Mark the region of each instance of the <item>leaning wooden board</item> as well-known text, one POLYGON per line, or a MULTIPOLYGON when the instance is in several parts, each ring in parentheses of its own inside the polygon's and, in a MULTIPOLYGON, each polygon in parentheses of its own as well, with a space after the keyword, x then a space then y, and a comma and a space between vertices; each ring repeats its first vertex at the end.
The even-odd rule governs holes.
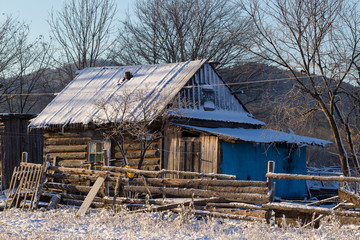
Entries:
POLYGON ((105 179, 106 178, 99 176, 88 194, 85 199, 79 210, 76 215, 77 216, 79 216, 84 215, 90 206, 95 197, 102 185, 105 179))

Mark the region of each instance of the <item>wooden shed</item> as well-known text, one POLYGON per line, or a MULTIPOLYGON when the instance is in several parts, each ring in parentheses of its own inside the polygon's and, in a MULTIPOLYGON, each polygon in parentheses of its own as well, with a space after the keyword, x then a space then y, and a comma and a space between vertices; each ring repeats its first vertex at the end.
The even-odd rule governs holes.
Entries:
MULTIPOLYGON (((211 172, 236 174, 239 179, 255 179, 259 176, 265 177, 265 173, 256 166, 266 160, 285 161, 290 150, 282 151, 277 160, 270 157, 263 157, 266 152, 258 151, 257 144, 264 144, 265 148, 276 146, 286 146, 286 149, 300 149, 308 144, 323 146, 330 142, 298 136, 294 134, 282 133, 268 129, 262 129, 265 124, 255 118, 232 92, 211 63, 206 60, 199 60, 179 63, 131 66, 86 68, 31 122, 30 127, 44 129, 44 154, 50 154, 57 159, 57 164, 72 167, 88 167, 99 170, 104 162, 103 152, 107 149, 110 153, 110 165, 119 166, 126 163, 132 167, 137 167, 139 162, 143 161, 143 169, 153 170, 163 168, 178 170, 188 170, 207 173, 211 172), (120 123, 140 123, 145 121, 148 123, 147 128, 152 130, 144 134, 134 134, 131 128, 126 132, 120 127, 115 129, 116 134, 109 137, 109 130, 120 123), (238 172, 231 171, 237 163, 247 167, 238 172), (248 154, 236 157, 238 149, 247 149, 248 154), (153 137, 152 132, 160 133, 159 137, 153 137), (144 152, 144 141, 149 143, 144 152), (247 171, 252 172, 249 176, 243 173, 247 171), (248 145, 237 145, 245 142, 248 145), (241 164, 248 160, 249 164, 241 164), (279 134, 283 138, 276 138, 279 134)), ((301 156, 293 173, 306 173, 305 150, 300 150, 301 156)), ((284 167, 277 172, 288 172, 284 167)))
POLYGON ((33 114, 2 113, 1 112, 0 116, 0 153, 1 163, 2 185, 2 189, 7 189, 9 186, 13 171, 15 166, 19 166, 23 152, 28 152, 28 162, 37 163, 43 163, 43 137, 41 129, 28 129, 29 120, 37 116, 33 114))

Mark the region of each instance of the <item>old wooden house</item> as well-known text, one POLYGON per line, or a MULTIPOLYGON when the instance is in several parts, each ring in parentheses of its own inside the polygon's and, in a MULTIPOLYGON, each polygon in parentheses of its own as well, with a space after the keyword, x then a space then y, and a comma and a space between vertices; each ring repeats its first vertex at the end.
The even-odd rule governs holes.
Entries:
POLYGON ((6 190, 9 186, 13 171, 15 166, 19 166, 22 156, 22 152, 28 152, 28 162, 37 163, 42 163, 43 159, 42 157, 43 143, 42 138, 43 138, 41 129, 34 129, 30 130, 27 128, 30 119, 34 118, 37 115, 31 114, 4 113, 0 113, 0 155, 2 188, 6 190))
MULTIPOLYGON (((276 162, 275 172, 306 174, 306 144, 324 146, 330 142, 262 128, 266 125, 254 117, 230 90, 212 64, 205 60, 178 63, 151 65, 87 68, 81 71, 73 81, 31 122, 30 127, 44 129, 44 153, 57 157, 57 164, 72 167, 83 167, 100 168, 104 161, 103 150, 108 149, 110 153, 110 165, 119 166, 123 164, 125 155, 130 166, 137 167, 143 151, 142 143, 148 136, 121 135, 124 141, 119 145, 115 137, 104 136, 104 129, 113 126, 118 122, 140 122, 146 119, 151 123, 149 127, 161 131, 161 138, 153 138, 150 146, 144 154, 143 168, 152 170, 163 168, 181 170, 235 174, 238 179, 264 180, 268 159, 276 162), (165 110, 170 117, 163 118, 165 110)), ((304 197, 306 189, 305 182, 283 181, 277 187, 277 195, 283 197, 304 197)))

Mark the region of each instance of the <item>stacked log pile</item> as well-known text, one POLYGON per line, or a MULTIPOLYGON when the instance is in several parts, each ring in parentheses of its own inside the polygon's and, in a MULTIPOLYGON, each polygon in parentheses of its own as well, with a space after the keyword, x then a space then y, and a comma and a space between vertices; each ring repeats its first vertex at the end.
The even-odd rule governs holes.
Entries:
MULTIPOLYGON (((317 226, 320 219, 330 215, 340 218, 343 224, 354 223, 359 224, 360 214, 360 198, 358 194, 354 193, 343 187, 338 190, 340 195, 308 204, 282 203, 273 203, 273 197, 274 189, 273 178, 286 179, 311 180, 319 178, 318 176, 279 174, 273 173, 274 165, 270 161, 268 166, 267 181, 237 181, 233 175, 167 170, 152 171, 117 167, 102 166, 102 170, 93 170, 78 168, 69 168, 50 165, 49 157, 43 165, 21 163, 21 167, 16 169, 7 199, 6 206, 24 207, 30 200, 30 206, 36 206, 38 202, 46 202, 48 209, 56 208, 58 204, 80 206, 78 215, 85 214, 89 207, 100 208, 110 208, 116 211, 120 209, 127 209, 129 213, 171 211, 184 213, 189 212, 196 215, 218 217, 254 221, 269 221, 273 213, 278 224, 282 224, 282 220, 286 217, 288 224, 292 221, 294 226, 297 226, 299 221, 305 226, 317 226), (330 208, 320 207, 323 203, 330 202, 336 203, 334 207, 330 208), (166 178, 169 174, 180 177, 178 178, 166 178)), ((337 181, 344 182, 349 181, 360 182, 359 178, 338 177, 337 181)), ((329 180, 334 181, 333 176, 329 180)))
POLYGON ((57 195, 61 197, 60 204, 75 205, 81 206, 86 202, 86 198, 95 186, 91 186, 98 178, 103 178, 105 182, 96 193, 90 203, 85 203, 92 207, 106 207, 116 209, 127 207, 132 212, 153 211, 161 211, 170 210, 179 212, 185 207, 190 207, 195 215, 209 215, 229 218, 251 220, 264 220, 266 216, 266 210, 261 209, 261 204, 270 202, 272 198, 272 187, 269 192, 268 182, 262 181, 244 181, 234 180, 235 176, 223 174, 209 174, 192 172, 163 170, 157 171, 142 170, 117 167, 103 167, 101 171, 93 170, 48 166, 47 181, 44 185, 48 201, 51 195, 57 195), (187 179, 161 178, 167 174, 173 174, 178 175, 187 179), (131 173, 135 174, 134 178, 127 177, 131 173), (181 198, 181 201, 175 200, 181 198))

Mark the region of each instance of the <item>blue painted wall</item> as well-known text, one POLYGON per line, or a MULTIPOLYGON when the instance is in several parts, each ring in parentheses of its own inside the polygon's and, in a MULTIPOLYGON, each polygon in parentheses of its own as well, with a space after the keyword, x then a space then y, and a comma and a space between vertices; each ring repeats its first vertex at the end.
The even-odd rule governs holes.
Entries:
MULTIPOLYGON (((265 175, 267 171, 267 161, 275 161, 275 173, 306 174, 306 147, 291 148, 291 145, 283 144, 271 144, 249 143, 228 143, 224 142, 222 145, 222 162, 221 166, 223 174, 231 174, 236 175, 238 180, 259 180, 264 181, 266 180, 265 175)), ((306 181, 290 180, 275 180, 275 196, 287 199, 303 199, 306 195, 306 181)))

